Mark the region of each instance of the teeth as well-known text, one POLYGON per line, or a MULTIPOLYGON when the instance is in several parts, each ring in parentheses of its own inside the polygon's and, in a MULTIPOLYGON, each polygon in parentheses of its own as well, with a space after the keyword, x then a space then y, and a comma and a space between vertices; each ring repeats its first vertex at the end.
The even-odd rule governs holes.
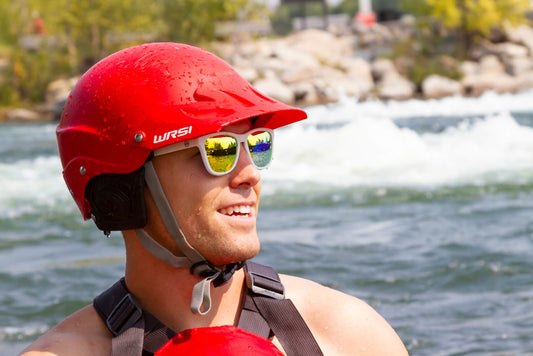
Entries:
POLYGON ((239 205, 241 206, 236 206, 232 207, 224 208, 220 210, 220 213, 224 215, 232 215, 233 213, 248 214, 251 212, 251 207, 246 205, 239 205))

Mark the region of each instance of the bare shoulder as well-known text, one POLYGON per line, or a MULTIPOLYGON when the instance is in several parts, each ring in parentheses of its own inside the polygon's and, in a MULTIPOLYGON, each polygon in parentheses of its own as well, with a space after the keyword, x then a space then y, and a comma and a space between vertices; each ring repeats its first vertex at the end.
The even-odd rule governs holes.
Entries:
POLYGON ((282 275, 281 279, 285 286, 287 297, 291 299, 307 323, 325 354, 330 355, 407 355, 407 351, 397 334, 384 318, 377 313, 371 306, 359 299, 308 280, 292 276, 282 275))
POLYGON ((110 355, 111 335, 91 304, 72 314, 56 326, 50 330, 29 346, 22 352, 21 356, 48 356, 55 355, 59 356, 80 355, 110 355))

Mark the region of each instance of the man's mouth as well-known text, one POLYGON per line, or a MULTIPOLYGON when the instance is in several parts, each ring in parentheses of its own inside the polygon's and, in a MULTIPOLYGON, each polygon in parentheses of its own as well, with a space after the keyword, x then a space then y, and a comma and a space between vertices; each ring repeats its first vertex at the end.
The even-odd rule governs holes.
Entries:
POLYGON ((234 206, 220 209, 219 212, 220 213, 224 215, 231 216, 250 216, 251 210, 252 210, 251 206, 247 205, 238 205, 234 206))

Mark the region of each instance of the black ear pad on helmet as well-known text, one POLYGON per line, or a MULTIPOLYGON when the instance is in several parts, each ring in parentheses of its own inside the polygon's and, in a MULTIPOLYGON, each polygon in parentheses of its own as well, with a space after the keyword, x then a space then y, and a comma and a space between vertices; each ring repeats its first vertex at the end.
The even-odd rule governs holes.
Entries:
POLYGON ((88 182, 85 194, 85 196, 90 206, 90 211, 94 221, 99 229, 105 231, 117 231, 143 228, 147 223, 147 218, 144 194, 144 167, 132 173, 126 174, 105 174, 94 177, 88 182))

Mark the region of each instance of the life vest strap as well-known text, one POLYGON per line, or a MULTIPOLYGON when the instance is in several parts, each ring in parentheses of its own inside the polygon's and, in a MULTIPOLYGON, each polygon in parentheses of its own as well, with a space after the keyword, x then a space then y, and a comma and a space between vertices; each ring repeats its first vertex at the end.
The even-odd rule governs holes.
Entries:
POLYGON ((279 276, 275 270, 267 266, 265 266, 251 262, 247 262, 245 266, 246 275, 246 279, 248 290, 258 295, 266 296, 278 300, 285 299, 284 287, 279 278, 279 276))
POLYGON ((288 356, 323 356, 322 351, 304 320, 290 299, 285 299, 283 286, 277 273, 273 268, 248 261, 245 266, 248 290, 247 296, 239 322, 239 327, 251 331, 267 338, 276 335, 288 356), (265 328, 269 329, 266 337, 265 328))
POLYGON ((132 295, 128 293, 117 303, 107 318, 106 323, 108 328, 114 336, 121 334, 125 331, 133 326, 142 316, 142 309, 138 303, 132 295))
POLYGON ((137 355, 152 355, 164 344, 173 337, 176 333, 164 325, 150 313, 142 309, 139 304, 130 293, 125 284, 124 278, 122 278, 111 287, 102 293, 93 300, 93 305, 109 330, 114 336, 112 340, 112 356, 137 355))
MULTIPOLYGON (((321 350, 302 317, 290 299, 285 299, 284 288, 276 271, 270 267, 247 261, 245 266, 247 289, 244 303, 239 320, 238 327, 268 339, 276 335, 288 356, 323 356, 321 350)), ((130 356, 153 355, 156 351, 176 334, 148 312, 142 309, 138 303, 128 290, 123 278, 110 288, 102 293, 94 299, 93 304, 96 310, 114 337, 112 341, 112 356, 130 356)))

